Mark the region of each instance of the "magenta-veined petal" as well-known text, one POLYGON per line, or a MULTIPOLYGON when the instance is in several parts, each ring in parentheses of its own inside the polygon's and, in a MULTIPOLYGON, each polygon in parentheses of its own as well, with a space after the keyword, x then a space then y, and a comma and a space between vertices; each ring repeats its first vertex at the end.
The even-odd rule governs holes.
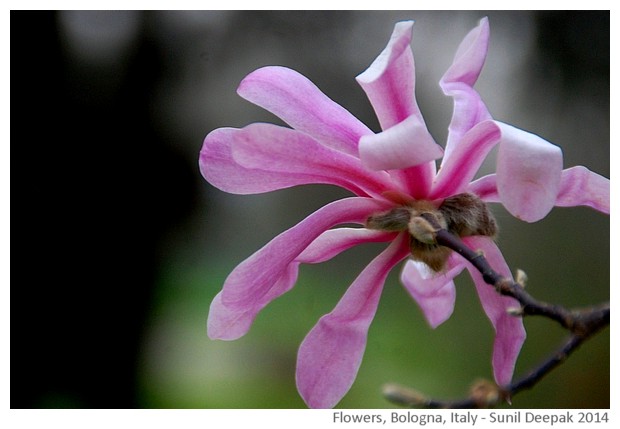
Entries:
POLYGON ((222 292, 218 293, 211 304, 207 321, 207 334, 211 339, 232 340, 238 339, 248 332, 254 320, 260 311, 271 302, 291 289, 296 282, 298 274, 299 262, 292 262, 284 271, 280 277, 269 290, 269 291, 253 304, 241 309, 229 307, 222 302, 222 292))
POLYGON ((494 121, 484 121, 477 124, 464 135, 459 143, 454 149, 450 157, 443 159, 440 170, 437 174, 432 186, 431 195, 431 199, 445 198, 449 196, 464 192, 490 151, 500 140, 501 133, 499 128, 494 121))
MULTIPOLYGON (((359 75, 356 79, 367 95, 375 111, 382 129, 386 131, 410 117, 416 118, 409 121, 416 125, 418 135, 424 135, 424 153, 431 151, 433 155, 424 157, 432 159, 436 150, 429 140, 430 135, 422 130, 427 128, 415 98, 415 67, 413 54, 410 47, 413 21, 404 21, 396 24, 387 46, 365 72, 359 75)), ((386 166, 395 165, 402 169, 390 171, 393 177, 398 180, 410 195, 415 198, 422 198, 427 196, 436 168, 434 162, 420 163, 418 158, 421 153, 407 152, 403 144, 407 141, 400 136, 398 141, 391 143, 383 136, 378 136, 379 141, 383 140, 383 148, 373 149, 369 143, 365 149, 366 162, 378 169, 383 161, 388 160, 386 166), (405 154, 405 163, 398 163, 397 155, 405 154)), ((392 137, 391 131, 387 136, 392 137)))
POLYGON ((243 130, 231 128, 221 128, 213 131, 207 135, 200 153, 199 164, 201 174, 209 183, 223 191, 236 194, 249 194, 262 193, 308 183, 314 183, 317 181, 310 177, 263 170, 246 168, 240 165, 233 159, 231 146, 234 141, 238 139, 243 130))
POLYGON ((345 223, 363 223, 371 213, 386 209, 388 205, 369 198, 352 197, 333 202, 321 208, 293 227, 277 236, 262 248, 240 264, 231 272, 224 283, 221 300, 224 305, 231 310, 238 311, 246 311, 255 307, 257 303, 262 303, 265 297, 283 274, 291 262, 313 241, 325 231, 335 225, 345 223))
POLYGON ((281 276, 263 297, 255 302, 253 306, 248 306, 240 310, 229 307, 223 304, 221 298, 221 292, 217 294, 212 302, 207 323, 208 336, 213 339, 232 340, 239 338, 247 333, 258 313, 271 302, 291 289, 297 281, 300 263, 309 263, 314 264, 326 261, 334 257, 340 253, 354 246, 369 242, 383 242, 393 240, 398 234, 360 228, 339 228, 325 231, 308 246, 295 260, 288 265, 281 276))
MULTIPOLYGON (((512 308, 518 308, 519 304, 515 299, 498 294, 492 286, 485 283, 480 272, 467 262, 467 267, 474 281, 483 309, 490 320, 496 332, 494 343, 492 362, 495 380, 500 386, 508 384, 511 380, 518 355, 525 340, 526 334, 522 319, 508 314, 507 309, 512 308)), ((491 266, 495 271, 512 280, 511 272, 500 251, 490 238, 479 236, 463 237, 464 242, 473 250, 482 251, 491 266)))
POLYGON ((420 307, 427 321, 432 328, 435 328, 444 322, 452 315, 454 308, 456 296, 455 286, 453 280, 465 267, 464 262, 460 261, 455 258, 450 258, 446 272, 437 273, 433 271, 425 264, 421 262, 412 260, 407 261, 401 274, 401 281, 403 285, 420 307))
POLYGON ((498 193, 504 206, 513 216, 528 222, 535 222, 545 217, 554 206, 560 187, 563 163, 563 158, 561 149, 536 135, 496 121, 501 130, 502 135, 499 147, 496 172, 498 193))
POLYGON ((473 29, 468 33, 460 44, 456 52, 452 63, 442 78, 440 83, 450 83, 457 82, 472 86, 476 83, 485 62, 488 50, 490 34, 490 30, 488 18, 484 17, 480 21, 477 27, 473 29))
POLYGON ((413 21, 403 21, 396 24, 388 44, 366 71, 358 75, 356 79, 367 95, 374 109, 382 129, 386 130, 397 124, 413 114, 418 115, 423 123, 415 97, 415 68, 413 54, 410 47, 412 32, 413 21))
POLYGON ((351 387, 357 374, 365 349, 369 326, 376 312, 383 285, 390 270, 408 255, 408 237, 403 232, 394 242, 368 265, 351 285, 332 312, 322 317, 302 342, 298 354, 296 376, 298 390, 308 406, 312 408, 330 408, 336 405, 351 387))
POLYGON ((485 202, 490 203, 496 203, 500 202, 500 198, 497 189, 497 177, 494 173, 482 177, 471 182, 467 188, 467 192, 471 192, 475 194, 479 197, 485 202))
POLYGON ((436 143, 424 124, 417 115, 412 115, 401 122, 379 133, 363 136, 360 140, 359 149, 361 162, 370 170, 383 170, 402 169, 434 161, 443 155, 443 149, 436 143))
POLYGON ((330 99, 323 93, 308 79, 294 70, 278 66, 269 66, 258 69, 247 76, 239 85, 238 94, 247 100, 271 112, 279 117, 292 127, 310 135, 324 144, 344 152, 357 156, 357 147, 359 139, 362 135, 373 133, 366 126, 345 109, 330 99))
POLYGON ((470 31, 461 43, 455 55, 453 62, 440 81, 440 86, 445 94, 453 98, 454 106, 452 119, 449 128, 449 133, 445 150, 445 158, 449 158, 452 152, 459 143, 464 134, 481 121, 491 119, 491 116, 477 91, 473 87, 481 71, 485 61, 488 49, 490 32, 488 18, 483 18, 477 27, 470 31))
POLYGON ((270 172, 292 177, 291 181, 299 183, 322 183, 333 184, 347 189, 360 196, 381 196, 385 191, 394 190, 395 186, 386 172, 380 171, 371 171, 364 168, 358 158, 324 146, 308 135, 299 131, 266 123, 256 123, 247 126, 237 133, 232 143, 232 154, 235 162, 247 169, 270 172))
POLYGON ((362 228, 336 228, 324 232, 309 245, 296 259, 296 261, 309 264, 324 262, 334 257, 338 254, 350 248, 363 243, 392 241, 398 233, 388 233, 381 231, 362 228))
POLYGON ((588 206, 606 214, 610 214, 610 180, 582 166, 577 166, 562 171, 560 189, 555 204, 557 206, 565 207, 582 206, 588 206))

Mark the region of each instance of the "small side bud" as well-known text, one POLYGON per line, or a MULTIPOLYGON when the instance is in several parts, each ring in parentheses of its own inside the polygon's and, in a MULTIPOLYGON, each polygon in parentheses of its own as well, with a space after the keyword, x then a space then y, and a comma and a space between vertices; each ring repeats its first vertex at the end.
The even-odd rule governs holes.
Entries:
POLYGON ((521 307, 510 307, 506 309, 506 312, 510 315, 516 317, 523 316, 524 314, 524 309, 521 307))
POLYGON ((382 392, 385 398, 391 402, 404 406, 410 407, 421 406, 426 406, 430 400, 427 396, 416 390, 398 385, 394 384, 387 384, 383 386, 382 392))
POLYGON ((520 285, 523 288, 525 288, 528 278, 527 274, 522 270, 517 268, 515 277, 516 279, 516 283, 520 285))

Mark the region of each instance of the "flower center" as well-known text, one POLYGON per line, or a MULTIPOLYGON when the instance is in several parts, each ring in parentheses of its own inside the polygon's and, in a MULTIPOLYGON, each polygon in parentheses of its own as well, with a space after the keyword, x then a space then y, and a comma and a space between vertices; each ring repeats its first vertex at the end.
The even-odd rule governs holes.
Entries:
POLYGON ((493 237, 497 234, 497 225, 493 216, 484 202, 474 194, 464 193, 447 198, 437 205, 427 200, 417 200, 407 204, 395 207, 388 211, 371 215, 366 222, 366 228, 394 232, 408 232, 410 236, 410 248, 413 259, 425 263, 434 271, 438 272, 444 269, 451 250, 436 243, 435 234, 439 229, 444 229, 461 237, 467 236, 478 235, 493 237))

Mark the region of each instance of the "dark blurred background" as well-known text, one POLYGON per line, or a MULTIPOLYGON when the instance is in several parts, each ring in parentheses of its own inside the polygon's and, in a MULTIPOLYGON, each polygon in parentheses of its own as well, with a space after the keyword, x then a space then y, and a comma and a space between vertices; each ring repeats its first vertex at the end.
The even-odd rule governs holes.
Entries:
MULTIPOLYGON (((535 133, 564 148, 565 166, 584 165, 609 178, 609 12, 423 12, 149 11, 11 11, 11 151, 13 195, 11 314, 11 408, 283 408, 304 406, 295 389, 294 370, 297 346, 321 315, 331 310, 350 282, 381 247, 357 248, 327 263, 303 268, 297 287, 262 312, 249 334, 234 343, 208 340, 205 325, 210 302, 233 267, 277 234, 325 203, 347 194, 328 186, 312 186, 254 196, 230 196, 210 186, 201 177, 196 163, 204 135, 216 128, 278 119, 239 98, 234 90, 244 76, 260 66, 277 64, 295 68, 376 131, 378 126, 370 105, 354 80, 385 47, 396 20, 416 19, 412 46, 416 56, 418 101, 432 134, 441 145, 445 140, 452 107, 437 85, 462 39, 483 15, 491 18, 491 47, 478 87, 494 117, 535 133)), ((489 376, 492 333, 468 278, 459 278, 456 311, 450 320, 433 332, 400 286, 397 269, 388 280, 357 381, 339 406, 345 408, 391 407, 379 394, 383 382, 400 382, 441 398, 464 396, 470 381, 489 376)), ((537 298, 569 306, 583 306, 609 300, 609 218, 586 208, 556 209, 546 219, 530 226, 513 218, 500 207, 493 207, 501 227, 500 245, 511 268, 523 268, 529 276, 528 290, 537 298)), ((515 408, 609 408, 609 332, 607 328, 533 389, 514 397, 515 408)), ((528 337, 515 373, 524 374, 560 345, 565 333, 548 320, 527 319, 528 337)))

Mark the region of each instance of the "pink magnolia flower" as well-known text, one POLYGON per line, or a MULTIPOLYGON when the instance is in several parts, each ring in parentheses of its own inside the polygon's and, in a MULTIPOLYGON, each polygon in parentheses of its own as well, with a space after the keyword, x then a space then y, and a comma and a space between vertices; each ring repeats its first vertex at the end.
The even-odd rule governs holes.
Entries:
POLYGON ((351 191, 354 196, 330 203, 278 236, 235 268, 211 304, 207 325, 209 337, 231 341, 246 334, 259 311, 294 286, 300 263, 320 263, 355 245, 371 242, 391 243, 359 275, 330 314, 323 315, 299 347, 297 365, 297 387, 309 407, 324 408, 335 406, 353 384, 365 349, 369 326, 374 316, 387 274, 395 265, 408 258, 401 275, 403 285, 419 305, 432 328, 451 316, 455 300, 454 277, 466 268, 474 280, 483 308, 496 332, 492 362, 495 380, 501 385, 509 383, 525 334, 521 318, 509 315, 506 310, 517 302, 496 293, 474 268, 457 255, 426 240, 418 214, 433 212, 449 230, 459 234, 470 247, 483 251, 493 267, 508 278, 512 274, 492 238, 496 227, 483 202, 499 202, 513 215, 529 223, 542 219, 555 206, 585 205, 609 214, 609 180, 580 166, 564 170, 561 149, 539 137, 493 119, 474 87, 486 58, 490 29, 486 18, 462 40, 451 65, 439 83, 444 93, 454 99, 454 109, 445 150, 435 143, 427 129, 415 98, 414 58, 410 46, 413 21, 398 22, 386 48, 357 80, 367 95, 379 119, 382 131, 374 133, 300 74, 284 67, 264 67, 253 72, 240 83, 238 94, 278 116, 293 128, 255 122, 241 129, 219 128, 207 135, 200 154, 200 170, 206 180, 223 191, 239 194, 259 193, 305 184, 315 183, 336 185, 351 191), (498 144, 496 173, 474 180, 475 175, 488 152, 498 144), (343 224, 359 224, 360 228, 338 227, 343 224), (443 157, 439 171, 435 161, 443 157))

